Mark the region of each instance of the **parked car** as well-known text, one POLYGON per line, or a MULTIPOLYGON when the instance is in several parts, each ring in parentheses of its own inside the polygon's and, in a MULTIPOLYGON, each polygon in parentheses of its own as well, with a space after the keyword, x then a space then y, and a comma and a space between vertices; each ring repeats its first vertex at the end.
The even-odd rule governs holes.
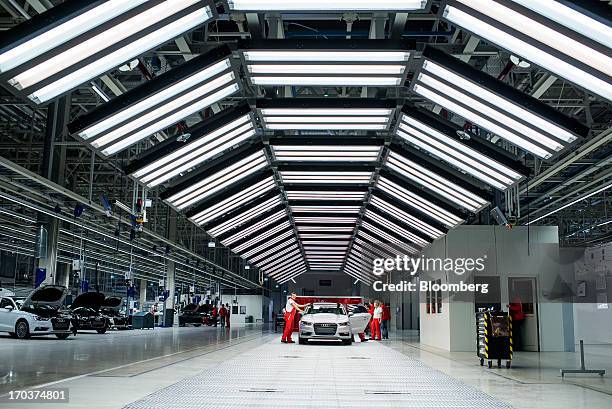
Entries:
POLYGON ((21 297, 0 297, 0 332, 7 332, 12 336, 21 339, 25 339, 31 336, 46 335, 54 335, 60 339, 67 339, 71 332, 71 316, 59 310, 62 303, 69 291, 65 286, 45 285, 34 290, 27 298, 21 297))
POLYGON ((365 314, 359 313, 349 315, 349 311, 345 305, 337 303, 322 303, 310 303, 305 309, 299 322, 299 344, 305 344, 311 340, 340 341, 346 345, 350 345, 353 340, 353 333, 362 332, 369 321, 369 315, 366 311, 367 317, 367 321, 365 321, 365 314))
POLYGON ((130 326, 128 316, 119 310, 122 304, 122 298, 114 296, 107 296, 104 300, 102 305, 100 309, 101 314, 106 318, 107 322, 107 328, 116 329, 129 329, 130 326))
POLYGON ((183 327, 189 324, 197 327, 201 326, 204 322, 204 313, 200 307, 196 304, 187 304, 182 310, 181 314, 179 314, 179 326, 183 327))
POLYGON ((104 294, 96 292, 87 292, 76 297, 70 307, 73 317, 72 323, 74 333, 83 330, 94 330, 101 334, 105 333, 108 328, 108 323, 106 318, 100 311, 106 297, 104 294))

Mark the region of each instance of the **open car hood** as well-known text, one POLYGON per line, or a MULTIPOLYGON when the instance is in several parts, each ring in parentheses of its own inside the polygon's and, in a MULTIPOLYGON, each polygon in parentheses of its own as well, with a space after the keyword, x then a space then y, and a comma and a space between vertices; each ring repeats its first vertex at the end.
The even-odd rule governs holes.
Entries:
POLYGON ((23 304, 24 306, 37 305, 47 305, 55 307, 59 307, 63 302, 69 291, 66 287, 54 285, 45 285, 39 287, 31 292, 23 304))
POLYGON ((93 309, 97 311, 100 309, 104 302, 105 298, 106 298, 104 294, 95 292, 88 292, 80 295, 75 298, 70 307, 72 309, 80 307, 88 307, 93 309))
POLYGON ((121 306, 122 302, 122 297, 112 296, 107 296, 104 300, 101 306, 107 309, 113 309, 118 308, 121 306))

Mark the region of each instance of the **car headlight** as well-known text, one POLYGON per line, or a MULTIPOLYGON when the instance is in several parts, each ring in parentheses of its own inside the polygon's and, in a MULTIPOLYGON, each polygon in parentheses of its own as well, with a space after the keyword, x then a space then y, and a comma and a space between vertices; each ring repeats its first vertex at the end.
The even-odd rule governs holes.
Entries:
POLYGON ((36 321, 48 321, 51 319, 49 318, 40 316, 36 316, 34 317, 36 321))
POLYGON ((349 324, 349 322, 347 321, 343 321, 345 322, 339 322, 338 325, 341 326, 348 326, 349 324))
POLYGON ((309 326, 313 325, 312 322, 306 321, 302 321, 300 322, 302 325, 309 326))

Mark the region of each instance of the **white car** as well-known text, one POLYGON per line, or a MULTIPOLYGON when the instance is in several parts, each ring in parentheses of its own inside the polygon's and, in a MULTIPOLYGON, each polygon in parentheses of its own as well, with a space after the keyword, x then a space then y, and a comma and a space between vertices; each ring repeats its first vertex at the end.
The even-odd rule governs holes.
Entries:
POLYGON ((71 317, 59 310, 62 303, 69 290, 65 287, 52 285, 45 285, 34 290, 27 298, 21 297, 0 297, 0 332, 7 332, 12 336, 23 339, 39 335, 54 335, 60 339, 65 339, 71 334, 71 317))
POLYGON ((326 303, 322 302, 309 304, 305 309, 301 317, 299 325, 299 344, 306 344, 309 340, 340 341, 346 345, 350 345, 353 340, 353 334, 363 332, 369 322, 370 317, 370 313, 349 313, 345 305, 336 303, 326 303))

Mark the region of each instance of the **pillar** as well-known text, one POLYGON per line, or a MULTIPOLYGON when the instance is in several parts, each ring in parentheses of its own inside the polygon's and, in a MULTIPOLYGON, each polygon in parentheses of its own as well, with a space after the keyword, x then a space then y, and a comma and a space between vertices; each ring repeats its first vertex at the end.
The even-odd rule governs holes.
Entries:
POLYGON ((139 310, 143 311, 143 307, 146 301, 147 281, 144 279, 140 279, 139 282, 139 310))
MULTIPOLYGON (((64 174, 66 154, 66 145, 61 145, 56 150, 56 142, 61 141, 67 133, 67 124, 69 120, 70 106, 70 95, 59 99, 48 106, 42 161, 40 171, 41 176, 60 185, 64 185, 64 174)), ((39 254, 46 257, 38 257, 34 267, 34 279, 36 282, 36 272, 38 268, 46 270, 46 276, 42 284, 57 284, 57 260, 60 223, 58 219, 50 215, 39 213, 37 217, 37 225, 45 228, 47 232, 46 242, 37 247, 39 254)))
MULTIPOLYGON (((168 296, 164 304, 164 325, 174 325, 174 309, 175 287, 175 282, 176 262, 166 259, 167 267, 166 284, 165 288, 168 292, 168 296), (167 318, 168 315, 173 318, 167 318)), ((169 208, 168 217, 168 221, 167 238, 172 242, 176 242, 177 230, 176 220, 178 216, 176 212, 170 209, 169 208)))

